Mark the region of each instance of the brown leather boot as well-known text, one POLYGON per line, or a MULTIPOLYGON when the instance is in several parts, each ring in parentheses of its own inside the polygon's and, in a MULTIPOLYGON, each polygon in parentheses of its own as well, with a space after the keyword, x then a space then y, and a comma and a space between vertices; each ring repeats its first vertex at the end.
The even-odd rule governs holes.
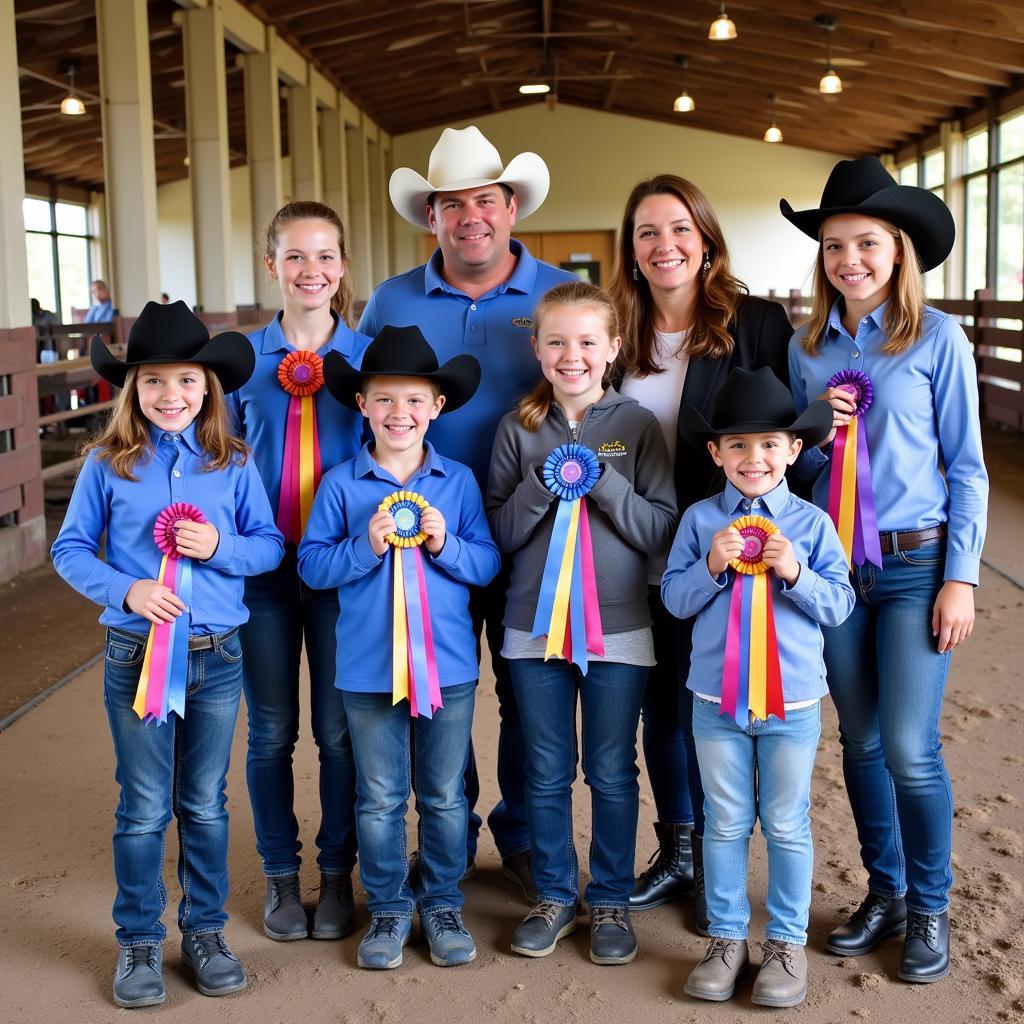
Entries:
POLYGON ((703 959, 688 977, 684 987, 686 993, 696 998, 713 1001, 723 1001, 732 997, 737 981, 749 963, 748 946, 746 940, 733 940, 715 937, 711 939, 703 959))
POLYGON ((752 1002, 759 1005, 779 1008, 795 1006, 804 1000, 807 990, 807 963, 804 946, 777 940, 768 940, 762 945, 763 961, 753 987, 752 1002))

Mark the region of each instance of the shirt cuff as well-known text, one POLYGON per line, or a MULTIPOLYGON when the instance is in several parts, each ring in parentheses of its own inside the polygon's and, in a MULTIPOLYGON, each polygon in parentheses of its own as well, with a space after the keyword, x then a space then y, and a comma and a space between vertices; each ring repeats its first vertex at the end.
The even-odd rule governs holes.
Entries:
POLYGON ((727 571, 716 577, 712 576, 707 564, 707 558, 705 554, 700 560, 701 569, 697 573, 695 581, 701 592, 709 597, 714 597, 724 589, 728 582, 728 575, 727 571))
POLYGON ((126 574, 116 572, 111 581, 107 593, 107 606, 123 612, 127 607, 125 603, 128 592, 137 579, 126 574))
POLYGON ((547 487, 537 473, 537 468, 533 467, 526 475, 525 478, 528 482, 529 489, 533 492, 532 496, 537 498, 540 507, 546 507, 555 499, 556 495, 550 490, 547 487))
POLYGON ((815 574, 800 562, 798 576, 796 582, 791 586, 782 579, 781 591, 785 596, 799 604, 804 603, 809 599, 815 587, 815 574))
POLYGON ((944 581, 958 581, 977 586, 979 582, 980 570, 980 556, 954 552, 947 550, 945 562, 944 581))
POLYGON ((235 552, 235 536, 218 530, 219 536, 218 545, 214 553, 203 564, 213 569, 225 570, 232 564, 235 552))
POLYGON ((367 571, 370 571, 382 562, 383 556, 377 556, 370 545, 367 534, 362 534, 355 538, 352 545, 353 556, 360 566, 367 571))
POLYGON ((440 552, 435 555, 427 551, 430 558, 438 565, 447 569, 453 569, 457 566, 461 552, 462 543, 459 538, 446 530, 445 542, 440 552))

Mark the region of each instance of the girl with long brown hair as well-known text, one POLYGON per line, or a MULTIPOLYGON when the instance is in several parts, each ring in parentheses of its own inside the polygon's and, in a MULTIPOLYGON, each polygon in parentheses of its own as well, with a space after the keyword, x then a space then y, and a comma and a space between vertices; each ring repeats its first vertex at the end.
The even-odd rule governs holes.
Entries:
MULTIPOLYGON (((619 311, 623 345, 617 365, 619 389, 656 413, 673 461, 676 496, 680 513, 724 484, 709 456, 678 442, 678 420, 683 405, 691 405, 709 417, 715 395, 732 369, 769 367, 784 382, 788 381, 786 353, 792 326, 780 304, 749 296, 743 283, 732 273, 726 241, 712 205, 696 184, 675 175, 664 174, 639 182, 628 197, 619 236, 617 258, 609 290, 619 311)), ((689 659, 691 623, 674 620, 661 603, 660 584, 669 550, 653 552, 649 564, 649 596, 657 664, 650 674, 643 709, 643 749, 659 818, 655 826, 659 845, 650 867, 638 879, 629 906, 642 911, 695 893, 697 930, 706 935, 701 848, 703 829, 703 797, 692 732, 692 696, 679 683, 689 659)))
POLYGON ((276 571, 247 581, 246 602, 252 616, 242 635, 246 661, 245 690, 249 716, 247 775, 258 849, 266 878, 264 931, 279 942, 305 938, 310 930, 299 887, 299 827, 294 811, 293 751, 299 735, 300 708, 299 687, 300 656, 304 643, 310 678, 309 718, 319 755, 321 816, 316 840, 321 882, 312 927, 313 938, 340 939, 355 927, 350 876, 356 855, 354 763, 341 696, 334 686, 337 591, 316 591, 300 582, 295 555, 321 474, 357 454, 361 445, 361 417, 337 403, 323 387, 322 358, 333 350, 357 366, 370 340, 349 327, 352 299, 348 281, 349 259, 343 225, 334 210, 318 202, 291 202, 276 213, 263 235, 264 264, 281 291, 283 309, 249 338, 256 357, 256 372, 231 401, 239 430, 250 446, 286 541, 285 559, 276 571))

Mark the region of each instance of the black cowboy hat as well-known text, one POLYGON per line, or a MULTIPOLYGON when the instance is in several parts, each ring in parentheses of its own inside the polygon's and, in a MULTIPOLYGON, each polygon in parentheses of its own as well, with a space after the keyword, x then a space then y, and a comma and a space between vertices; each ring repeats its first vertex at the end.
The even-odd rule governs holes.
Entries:
POLYGON ((151 364, 193 363, 209 368, 217 375, 225 393, 237 390, 250 378, 255 367, 255 352, 247 337, 239 332, 228 331, 211 338, 207 327, 181 300, 166 304, 149 301, 130 329, 124 362, 115 357, 99 335, 93 337, 90 350, 91 364, 98 375, 117 387, 123 387, 129 369, 135 366, 151 364))
POLYGON ((940 198, 926 189, 915 186, 899 185, 875 156, 837 162, 825 184, 818 209, 795 211, 786 199, 780 200, 780 210, 785 218, 813 239, 819 240, 821 224, 830 216, 851 213, 883 219, 904 230, 912 239, 924 272, 941 264, 951 252, 955 236, 955 227, 952 214, 940 198))
POLYGON ((441 412, 450 412, 462 406, 471 399, 480 382, 481 370, 478 361, 470 355, 458 355, 439 367, 436 355, 417 326, 400 327, 384 325, 366 349, 359 369, 354 368, 337 352, 328 352, 323 367, 326 386, 339 403, 357 410, 356 394, 361 391, 363 381, 370 376, 423 377, 435 383, 446 400, 441 412))
POLYGON ((715 397, 712 409, 712 423, 708 423, 694 406, 688 405, 681 411, 679 429, 685 441, 693 447, 703 447, 706 441, 725 434, 769 433, 778 431, 795 434, 808 446, 818 445, 832 429, 833 412, 829 402, 819 400, 812 403, 798 416, 789 390, 767 366, 754 371, 735 367, 715 397))

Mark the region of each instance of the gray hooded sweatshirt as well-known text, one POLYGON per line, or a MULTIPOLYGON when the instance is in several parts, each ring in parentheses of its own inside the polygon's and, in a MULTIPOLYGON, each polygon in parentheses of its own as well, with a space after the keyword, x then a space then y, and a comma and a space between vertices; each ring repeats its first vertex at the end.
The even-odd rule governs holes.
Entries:
POLYGON ((603 630, 606 635, 650 626, 647 573, 648 552, 667 551, 678 521, 672 470, 661 429, 652 412, 610 387, 600 401, 589 407, 574 432, 556 402, 535 433, 522 426, 515 412, 507 414, 498 425, 490 466, 485 505, 493 537, 503 553, 512 556, 512 572, 503 624, 508 628, 531 631, 558 498, 543 484, 540 472, 548 455, 557 447, 575 440, 595 452, 601 465, 601 477, 586 497, 603 630))

